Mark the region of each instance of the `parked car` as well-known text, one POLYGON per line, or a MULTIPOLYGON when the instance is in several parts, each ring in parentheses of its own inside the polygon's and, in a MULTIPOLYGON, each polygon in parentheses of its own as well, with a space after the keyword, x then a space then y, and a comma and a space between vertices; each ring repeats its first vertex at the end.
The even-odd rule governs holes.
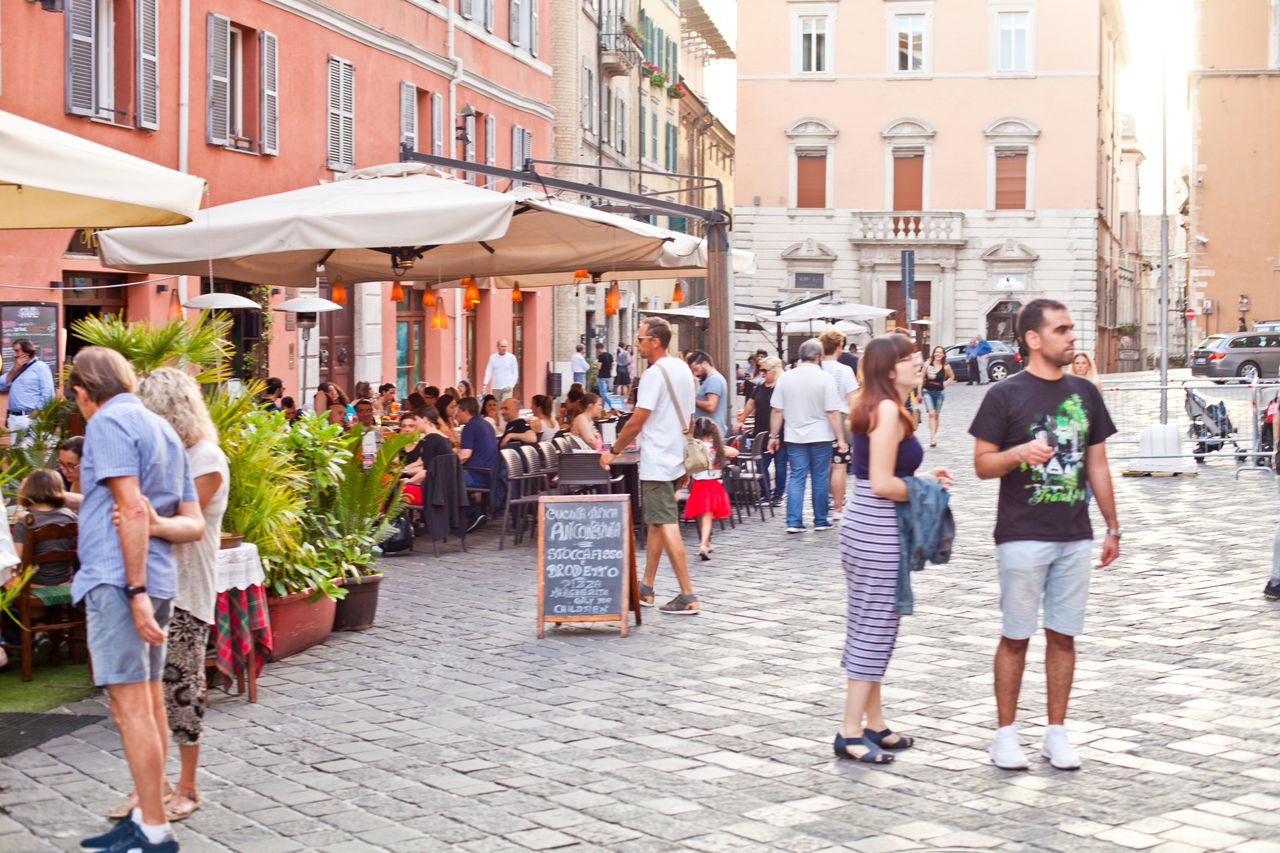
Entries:
POLYGON ((1193 376, 1210 378, 1219 383, 1232 379, 1248 382, 1261 377, 1274 378, 1280 374, 1280 333, 1260 333, 1252 331, 1244 332, 1213 334, 1201 341, 1192 353, 1191 366, 1193 376))
MULTIPOLYGON (((988 359, 987 372, 990 380, 998 381, 1023 369, 1021 357, 1017 351, 1009 345, 999 341, 989 341, 992 351, 988 359)), ((966 344, 958 344, 945 348, 947 361, 954 373, 957 382, 970 382, 969 367, 966 357, 966 344)), ((978 381, 976 376, 972 381, 978 381)))

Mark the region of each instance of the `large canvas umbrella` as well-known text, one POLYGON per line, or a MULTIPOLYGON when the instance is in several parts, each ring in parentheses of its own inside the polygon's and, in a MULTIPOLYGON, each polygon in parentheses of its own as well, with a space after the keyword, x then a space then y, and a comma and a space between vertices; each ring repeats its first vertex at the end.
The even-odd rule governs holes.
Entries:
POLYGON ((787 323, 797 321, 821 320, 831 322, 846 320, 862 322, 886 318, 896 312, 891 309, 855 303, 826 303, 808 302, 776 313, 772 312, 762 312, 757 315, 761 321, 787 323))
MULTIPOLYGON (((674 237, 663 244, 646 267, 636 263, 621 262, 594 267, 586 266, 578 268, 587 270, 591 277, 607 282, 637 280, 657 280, 706 276, 707 272, 708 250, 706 240, 677 232, 664 232, 674 237)), ((518 283, 521 289, 582 284, 582 279, 574 277, 574 271, 567 270, 562 272, 522 275, 499 276, 493 279, 495 286, 502 289, 511 289, 518 283)), ((732 270, 735 275, 752 274, 757 271, 755 255, 745 250, 731 249, 732 270)), ((458 286, 460 282, 449 282, 443 286, 458 286)))
POLYGON ((0 229, 97 228, 174 225, 192 220, 201 205, 205 181, 0 110, 0 229))
POLYGON ((348 283, 391 280, 449 282, 468 276, 518 276, 547 273, 570 275, 574 269, 657 268, 698 256, 700 239, 579 205, 567 203, 527 189, 501 194, 478 188, 421 164, 395 164, 356 171, 330 184, 210 208, 187 227, 109 232, 100 236, 100 252, 104 263, 112 267, 151 272, 206 274, 211 264, 215 276, 264 284, 299 286, 313 285, 319 264, 330 279, 342 278, 348 283))

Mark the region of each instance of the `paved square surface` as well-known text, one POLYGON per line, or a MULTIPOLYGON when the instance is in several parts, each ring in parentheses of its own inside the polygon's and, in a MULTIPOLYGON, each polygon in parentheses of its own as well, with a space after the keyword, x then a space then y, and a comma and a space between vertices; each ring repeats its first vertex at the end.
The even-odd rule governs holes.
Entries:
MULTIPOLYGON (((201 781, 205 807, 177 828, 184 851, 549 850, 894 850, 983 848, 1070 850, 1280 850, 1280 606, 1261 597, 1280 505, 1275 484, 1260 477, 1235 480, 1225 458, 1194 479, 1117 479, 1125 545, 1120 562, 1095 574, 1086 636, 1081 639, 1069 726, 1086 764, 1074 774, 1055 771, 1037 758, 1027 773, 1000 772, 985 757, 993 723, 990 666, 999 627, 991 534, 997 485, 974 480, 967 426, 983 391, 961 386, 948 393, 941 444, 925 461, 952 467, 959 536, 953 561, 915 576, 917 614, 905 619, 883 691, 891 725, 919 739, 889 769, 834 761, 830 745, 841 711, 844 586, 835 532, 786 536, 782 516, 716 534, 712 561, 692 564, 705 612, 694 619, 653 615, 625 641, 607 626, 552 629, 536 640, 532 547, 498 550, 496 533, 474 537, 470 552, 388 558, 377 627, 367 633, 335 635, 323 646, 265 669, 256 705, 217 695, 208 717, 201 781)), ((0 851, 66 850, 106 826, 100 815, 130 787, 117 736, 105 721, 0 762, 0 851)), ((1020 712, 1024 744, 1034 753, 1044 721, 1042 639, 1033 642, 1020 712)), ((665 563, 658 584, 659 599, 676 591, 665 563)), ((102 713, 96 699, 66 709, 102 713)))

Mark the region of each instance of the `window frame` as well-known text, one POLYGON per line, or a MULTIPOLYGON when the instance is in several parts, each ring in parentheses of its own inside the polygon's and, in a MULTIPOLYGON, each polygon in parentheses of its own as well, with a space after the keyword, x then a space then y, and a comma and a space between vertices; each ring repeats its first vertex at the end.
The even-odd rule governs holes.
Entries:
POLYGON ((989 51, 989 72, 991 76, 1004 77, 1036 77, 1036 61, 1038 0, 989 0, 988 6, 989 20, 988 33, 989 51), (1001 68, 1001 16, 1008 14, 1024 14, 1026 18, 1025 68, 1001 68))
POLYGON ((354 64, 350 61, 329 53, 326 64, 326 165, 331 171, 344 172, 355 168, 356 158, 355 130, 356 126, 356 84, 354 64), (338 134, 338 152, 340 156, 349 151, 350 156, 348 160, 339 160, 329 159, 335 114, 338 118, 337 128, 338 134), (337 110, 332 109, 331 105, 334 101, 332 88, 334 68, 337 68, 339 89, 337 110), (348 76, 350 80, 350 103, 346 103, 344 88, 348 76), (346 136, 343 119, 349 120, 350 125, 349 140, 346 136))
POLYGON ((836 172, 835 155, 835 146, 838 130, 826 120, 814 117, 805 117, 794 122, 785 131, 789 144, 788 209, 795 211, 831 211, 834 207, 835 176, 836 172), (826 161, 824 208, 798 208, 798 186, 799 158, 820 151, 824 153, 826 161))
POLYGON ((885 30, 886 72, 889 79, 926 79, 932 76, 934 69, 934 0, 889 0, 885 5, 885 30), (898 17, 921 17, 921 32, 922 44, 920 69, 903 71, 898 68, 898 54, 899 42, 898 17))
POLYGON ((793 2, 790 6, 790 40, 789 45, 791 77, 797 79, 818 80, 835 78, 836 38, 837 8, 834 3, 815 4, 793 2), (824 19, 824 66, 822 71, 804 71, 804 23, 806 19, 824 19))
POLYGON ((996 160, 998 151, 1026 152, 1026 178, 1025 207, 1020 211, 1004 209, 1009 212, 1024 212, 1029 216, 1034 215, 1035 205, 1036 145, 1040 132, 1039 128, 1027 119, 1015 116, 1004 116, 990 123, 984 130, 987 146, 987 211, 996 212, 996 160))
POLYGON ((921 211, 928 211, 932 209, 931 191, 932 145, 936 132, 931 126, 916 118, 903 117, 894 120, 881 133, 885 146, 884 154, 885 182, 885 211, 894 211, 895 171, 894 160, 896 151, 923 151, 921 211))

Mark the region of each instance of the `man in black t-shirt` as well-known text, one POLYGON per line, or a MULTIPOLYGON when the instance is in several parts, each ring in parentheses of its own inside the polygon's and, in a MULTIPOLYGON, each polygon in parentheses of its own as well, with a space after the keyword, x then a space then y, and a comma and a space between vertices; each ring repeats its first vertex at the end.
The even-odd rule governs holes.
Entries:
POLYGON ((1053 300, 1036 299, 1023 308, 1017 318, 1018 338, 1031 359, 1026 370, 990 387, 969 430, 975 438, 975 470, 981 479, 1001 478, 995 535, 1003 626, 994 666, 998 727, 990 753, 993 763, 1004 769, 1025 769, 1029 763, 1017 739, 1015 715, 1029 639, 1036 629, 1042 600, 1046 641, 1047 725, 1041 752, 1058 769, 1078 769, 1080 761, 1069 743, 1064 726, 1075 662, 1074 637, 1082 631, 1090 577, 1092 537, 1085 485, 1091 486, 1107 528, 1098 569, 1118 558, 1120 533, 1104 441, 1116 431, 1096 384, 1064 371, 1075 355, 1075 332, 1067 307, 1053 300))
POLYGON ((505 425, 504 430, 499 439, 499 446, 504 447, 511 443, 518 443, 534 444, 538 443, 538 436, 526 419, 521 417, 520 403, 515 397, 510 397, 503 401, 501 408, 502 417, 505 425))
POLYGON ((858 347, 857 343, 850 343, 846 352, 841 353, 838 359, 840 363, 844 364, 852 369, 856 375, 858 370, 859 358, 857 354, 858 347))
POLYGON ((607 350, 603 343, 597 342, 596 346, 597 356, 597 391, 606 408, 613 410, 613 406, 610 397, 610 383, 613 367, 613 357, 607 350))

